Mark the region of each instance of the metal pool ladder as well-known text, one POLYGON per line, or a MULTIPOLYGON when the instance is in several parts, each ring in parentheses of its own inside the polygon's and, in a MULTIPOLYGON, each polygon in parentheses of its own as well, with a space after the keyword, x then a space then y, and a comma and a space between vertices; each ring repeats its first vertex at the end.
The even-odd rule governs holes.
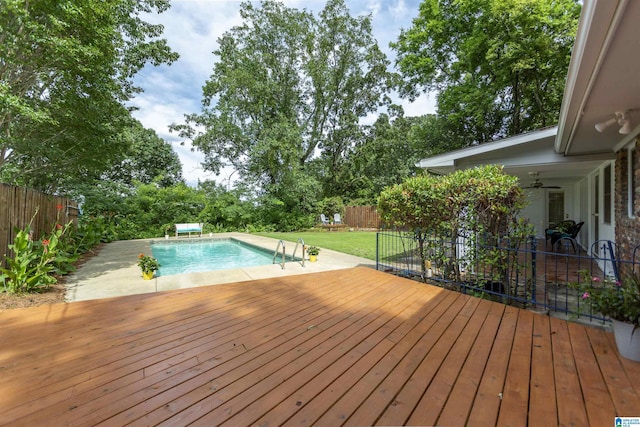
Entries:
POLYGON ((305 244, 303 239, 302 238, 298 238, 297 242, 292 255, 292 259, 295 260, 295 255, 298 248, 298 246, 301 242, 302 246, 302 257, 301 255, 302 262, 301 264, 303 268, 305 265, 305 258, 304 254, 305 250, 305 244))
POLYGON ((277 246, 273 257, 272 264, 275 264, 276 257, 277 257, 280 246, 282 247, 282 256, 280 264, 282 269, 285 269, 285 262, 286 258, 285 251, 285 243, 283 240, 279 240, 278 244, 277 246))

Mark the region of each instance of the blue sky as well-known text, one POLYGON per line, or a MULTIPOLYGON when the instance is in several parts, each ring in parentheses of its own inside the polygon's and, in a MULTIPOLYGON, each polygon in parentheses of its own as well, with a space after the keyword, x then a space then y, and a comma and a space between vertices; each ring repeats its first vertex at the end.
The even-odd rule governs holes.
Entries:
MULTIPOLYGON (((169 132, 169 124, 183 122, 185 114, 198 113, 201 109, 202 87, 210 75, 216 58, 212 53, 218 47, 217 40, 224 32, 241 23, 239 13, 240 1, 222 0, 172 0, 170 10, 160 15, 153 15, 145 18, 148 22, 164 24, 164 35, 172 49, 180 54, 180 59, 170 66, 148 66, 137 75, 135 81, 145 91, 134 99, 130 104, 140 109, 133 114, 145 127, 154 129, 160 137, 172 143, 183 164, 183 174, 188 184, 195 185, 197 180, 211 179, 226 183, 231 171, 225 171, 219 176, 203 171, 200 163, 203 158, 202 152, 192 152, 190 145, 181 146, 178 136, 169 132)), ((388 44, 396 40, 402 28, 410 28, 412 19, 418 15, 420 0, 345 0, 353 16, 371 14, 374 34, 380 47, 393 63, 394 55, 388 44)), ((398 99, 405 109, 405 114, 411 116, 435 112, 435 96, 422 96, 412 104, 398 99)), ((318 12, 324 7, 325 1, 291 0, 283 2, 288 6, 318 12)))

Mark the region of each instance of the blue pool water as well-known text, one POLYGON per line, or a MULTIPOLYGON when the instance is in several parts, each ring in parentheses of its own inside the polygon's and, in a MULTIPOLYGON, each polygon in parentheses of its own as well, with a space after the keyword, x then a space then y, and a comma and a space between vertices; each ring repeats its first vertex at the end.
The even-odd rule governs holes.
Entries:
POLYGON ((152 242, 151 247, 153 256, 158 259, 161 266, 155 275, 163 276, 187 273, 238 268, 272 264, 273 253, 232 239, 225 240, 204 240, 181 242, 152 242))

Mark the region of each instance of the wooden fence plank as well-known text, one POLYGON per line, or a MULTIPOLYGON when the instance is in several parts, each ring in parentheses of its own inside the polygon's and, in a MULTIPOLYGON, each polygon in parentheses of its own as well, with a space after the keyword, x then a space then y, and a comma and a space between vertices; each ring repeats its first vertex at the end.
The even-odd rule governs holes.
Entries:
POLYGON ((0 183, 0 255, 4 255, 1 259, 2 265, 6 266, 5 257, 13 255, 8 246, 13 243, 16 235, 16 229, 21 230, 30 224, 33 235, 33 239, 38 240, 50 232, 56 223, 65 224, 72 221, 77 225, 78 213, 78 204, 69 198, 61 196, 55 196, 32 190, 0 183))
POLYGON ((380 228, 381 224, 376 206, 346 206, 343 221, 349 227, 361 229, 376 229, 380 228))

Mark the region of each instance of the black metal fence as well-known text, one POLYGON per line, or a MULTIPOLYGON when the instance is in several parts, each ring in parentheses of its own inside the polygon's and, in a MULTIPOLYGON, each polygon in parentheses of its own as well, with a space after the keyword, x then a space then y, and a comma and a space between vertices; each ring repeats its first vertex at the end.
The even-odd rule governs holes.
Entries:
POLYGON ((485 240, 477 237, 450 239, 420 238, 418 233, 386 231, 377 233, 377 245, 376 262, 377 269, 428 283, 526 308, 550 312, 568 318, 606 321, 601 314, 590 312, 589 305, 582 301, 578 286, 589 281, 614 281, 631 272, 637 273, 640 266, 640 246, 635 248, 632 260, 620 260, 615 244, 609 241, 596 241, 588 251, 583 250, 574 239, 564 238, 553 245, 548 240, 532 237, 519 241, 507 239, 485 240))

